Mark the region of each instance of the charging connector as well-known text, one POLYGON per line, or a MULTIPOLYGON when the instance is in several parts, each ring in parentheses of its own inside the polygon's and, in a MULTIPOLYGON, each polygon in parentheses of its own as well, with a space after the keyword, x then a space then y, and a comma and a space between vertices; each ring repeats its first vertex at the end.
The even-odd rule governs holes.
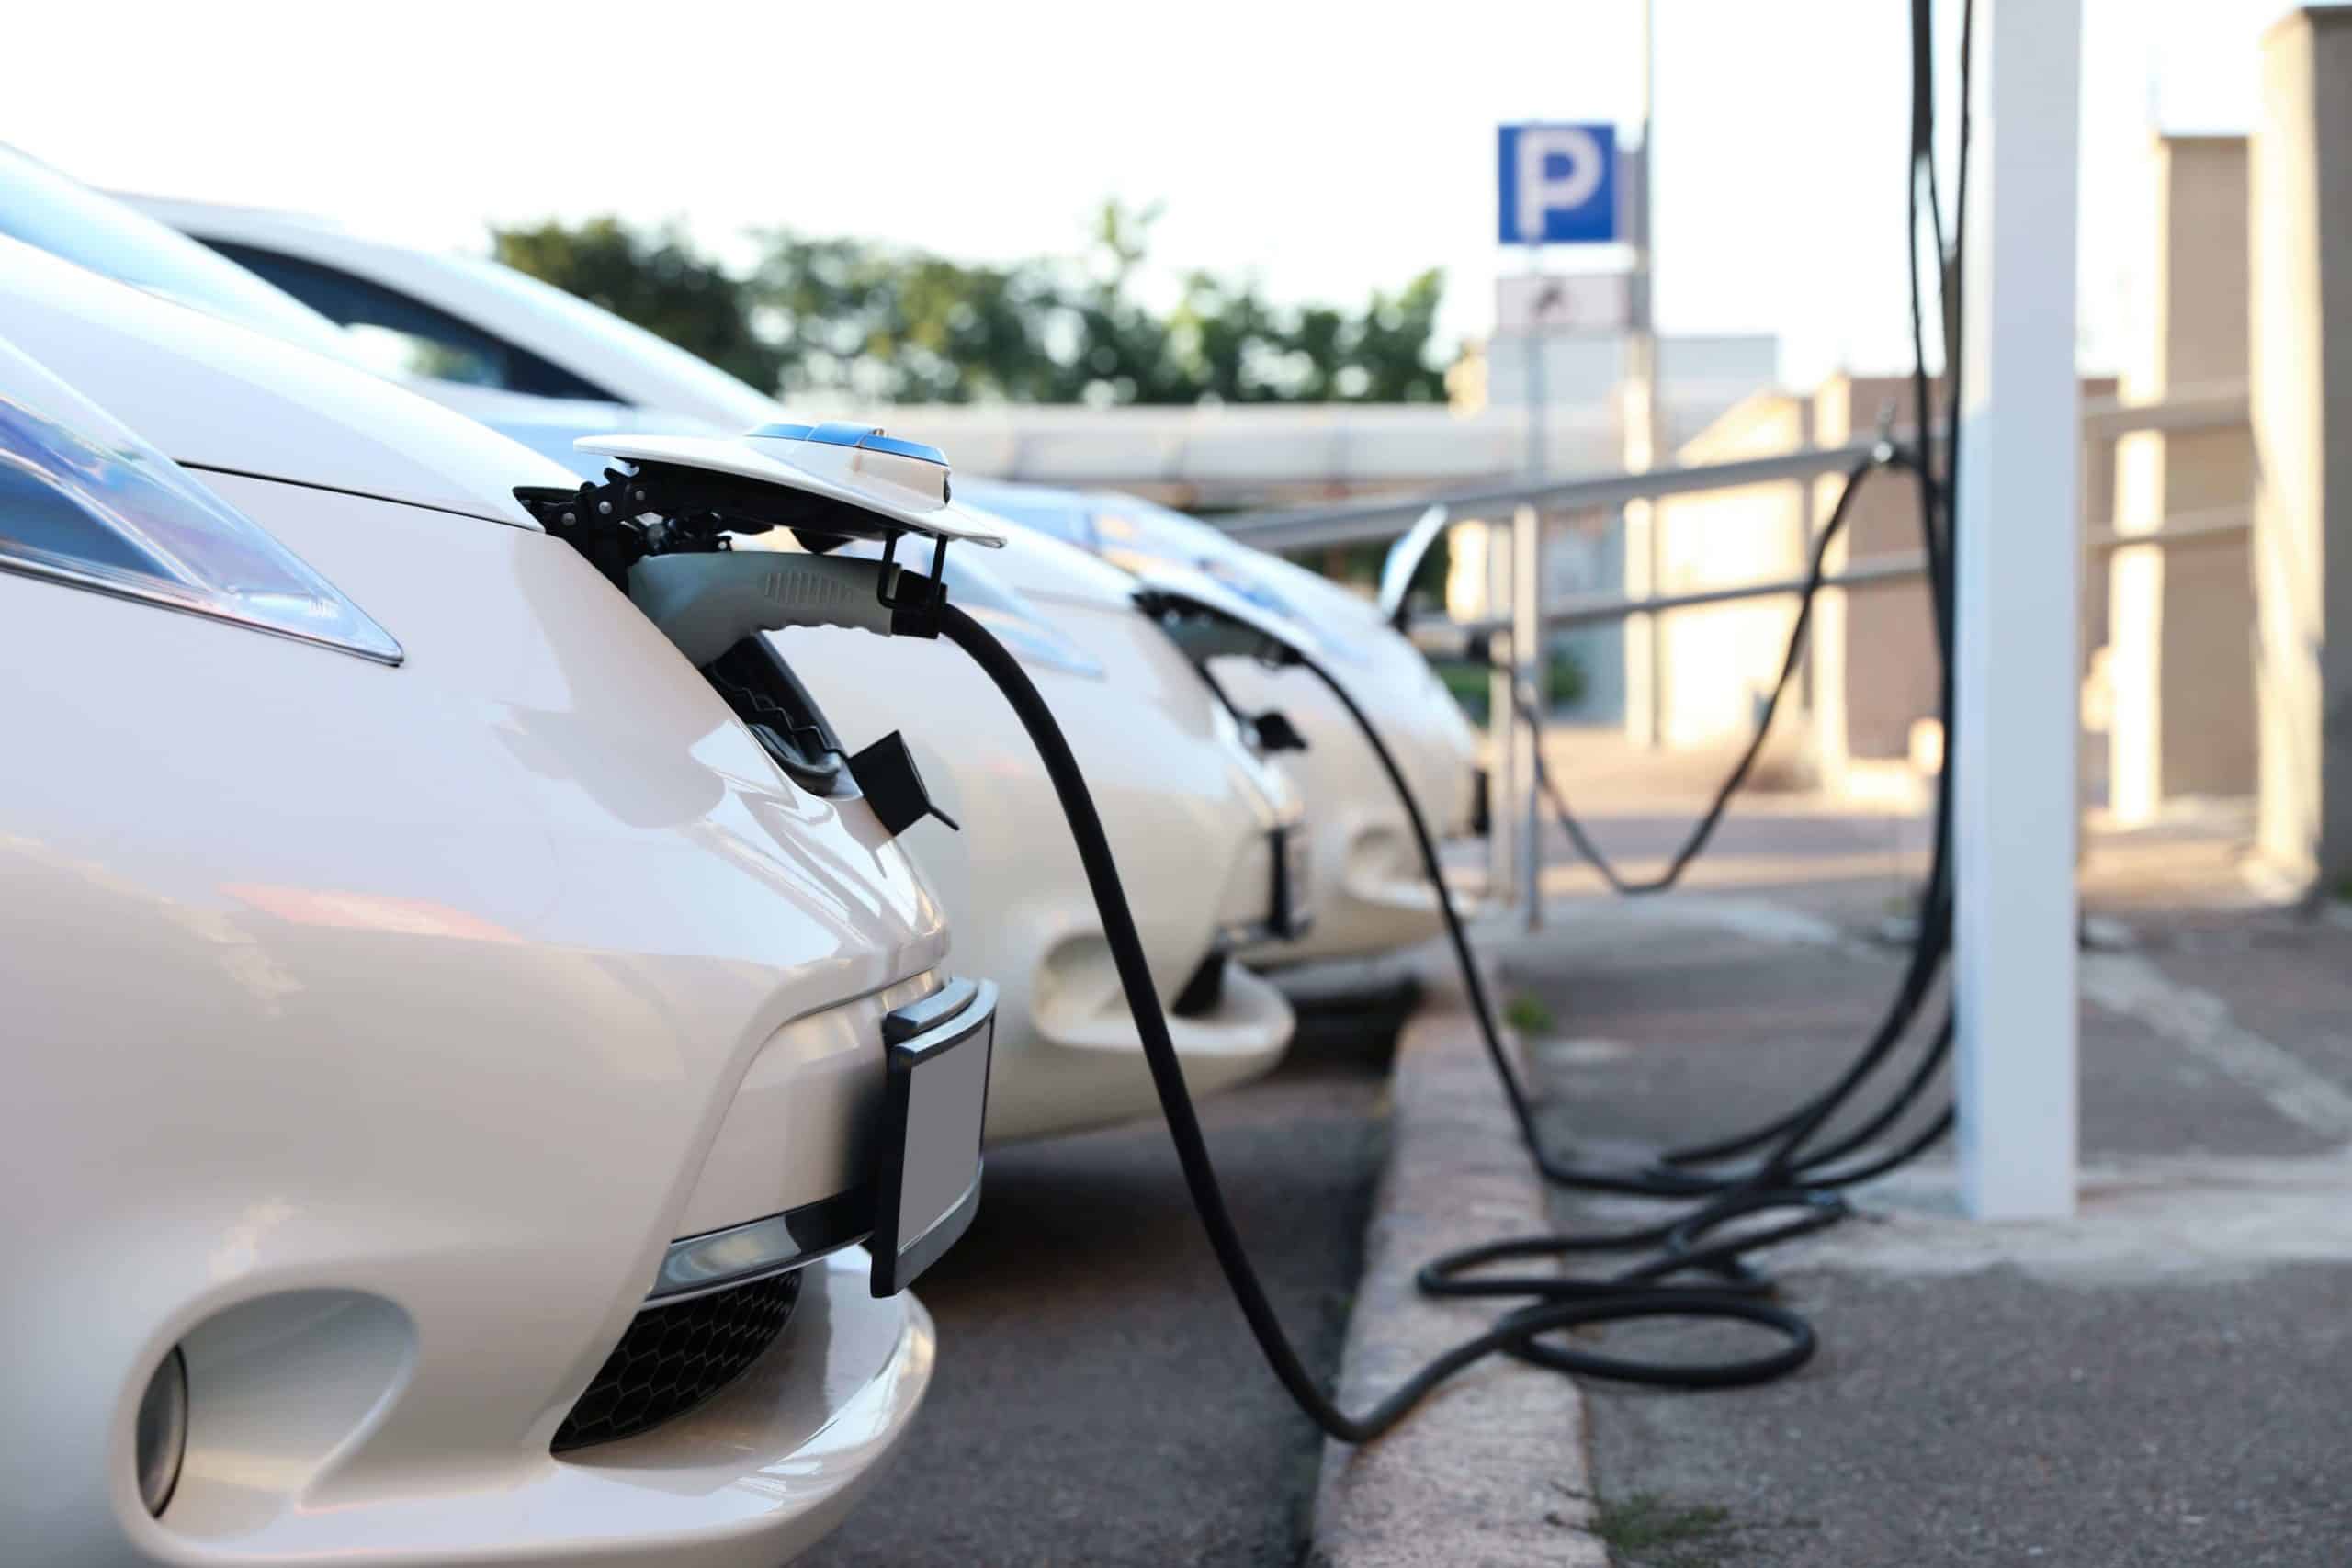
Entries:
POLYGON ((865 558, 729 550, 707 553, 648 556, 628 569, 628 592, 632 601, 696 667, 708 664, 747 636, 795 627, 834 626, 891 636, 899 611, 890 604, 901 569, 865 558))

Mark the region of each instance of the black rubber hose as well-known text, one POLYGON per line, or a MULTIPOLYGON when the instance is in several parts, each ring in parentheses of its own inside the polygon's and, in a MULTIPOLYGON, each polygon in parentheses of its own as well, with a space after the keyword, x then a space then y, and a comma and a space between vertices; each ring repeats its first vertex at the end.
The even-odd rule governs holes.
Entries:
MULTIPOLYGON (((1613 1172, 1577 1168, 1544 1151, 1532 1104, 1509 1055, 1426 819, 1392 751, 1346 687, 1311 658, 1297 660, 1332 693, 1366 739, 1408 818, 1491 1063, 1531 1157, 1545 1179, 1566 1187, 1655 1198, 1708 1199, 1698 1210, 1662 1225, 1601 1235, 1544 1235, 1507 1239, 1441 1257, 1419 1271, 1419 1284, 1431 1294, 1532 1297, 1532 1301, 1415 1372, 1367 1414, 1350 1416, 1317 1387, 1283 1330, 1224 1201, 1100 817, 1065 736, 1018 662, 982 626, 951 604, 943 611, 943 635, 964 649, 1001 691, 1035 747, 1069 821, 1185 1179, 1214 1253, 1263 1356, 1294 1401, 1331 1438, 1360 1443, 1388 1428, 1452 1373, 1498 1351, 1560 1371, 1662 1386, 1720 1388, 1780 1377, 1812 1356, 1817 1337, 1801 1315, 1759 1299, 1770 1287, 1745 1266, 1744 1254, 1835 1224, 1849 1211, 1830 1189, 1917 1154, 1951 1125, 1948 1114, 1895 1156, 1834 1179, 1778 1176, 1772 1165, 1744 1178, 1713 1179, 1668 1170, 1613 1172), (1778 1333, 1786 1343, 1768 1355, 1713 1363, 1661 1363, 1602 1356, 1543 1337, 1563 1328, 1624 1318, 1700 1318, 1748 1323, 1778 1333), (1579 1280, 1550 1275, 1496 1278, 1473 1272, 1509 1258, 1650 1250, 1654 1254, 1611 1279, 1579 1280), (1796 1216, 1717 1242, 1709 1234, 1730 1222, 1784 1209, 1796 1216), (1704 1288, 1658 1282, 1696 1269, 1721 1277, 1704 1288)), ((1774 1163, 1785 1163, 1804 1136, 1786 1141, 1774 1163)))
POLYGON ((1294 660, 1320 682, 1346 711, 1371 749, 1406 815, 1422 865, 1439 906, 1442 923, 1478 1025, 1481 1041, 1525 1144, 1539 1171, 1555 1184, 1600 1192, 1645 1197, 1703 1197, 1721 1190, 1726 1184, 1720 1179, 1669 1170, 1613 1170, 1569 1166, 1545 1153, 1532 1104, 1508 1055, 1481 971, 1471 950, 1464 924, 1452 897, 1433 834, 1403 772, 1377 729, 1345 685, 1312 659, 1293 654, 1294 660))
MULTIPOLYGON (((1894 1038, 1909 1025, 1949 951, 1951 913, 1944 830, 1950 807, 1939 782, 1935 848, 1922 904, 1921 923, 1903 980, 1858 1062, 1875 1061, 1879 1040, 1894 1038)), ((1848 1076, 1787 1113, 1743 1133, 1668 1151, 1662 1159, 1668 1168, 1714 1163, 1769 1145, 1803 1127, 1815 1110, 1825 1102, 1840 1102, 1860 1079, 1850 1068, 1848 1076)), ((1666 891, 1679 880, 1679 863, 1666 875, 1638 883, 1627 882, 1610 865, 1573 812, 1537 750, 1534 762, 1535 780, 1562 831, 1614 890, 1629 897, 1666 891)), ((1906 1089, 1857 1136, 1865 1141, 1899 1116, 1905 1101, 1917 1094, 1943 1052, 1939 1044, 1915 1076, 1921 1083, 1906 1089)), ((1521 722, 1535 728, 1534 712, 1513 685, 1521 722)), ((1853 1145, 1843 1143, 1836 1149, 1807 1156, 1808 1162, 1836 1157, 1853 1145)), ((1719 815, 1729 795, 1720 795, 1709 816, 1719 815)), ((1750 750, 1762 740, 1760 728, 1750 750)), ((1949 1044, 1949 1027, 1942 1044, 1949 1044)))
MULTIPOLYGON (((1535 779, 1551 802, 1558 822, 1576 848, 1612 891, 1629 897, 1669 890, 1704 850, 1759 758, 1781 704, 1794 677, 1809 637, 1814 604, 1826 580, 1828 552, 1845 526, 1859 482, 1881 468, 1913 467, 1909 455, 1890 446, 1856 463, 1847 472, 1838 498, 1813 547, 1805 579, 1799 592, 1799 608, 1787 638, 1778 672, 1744 750, 1713 793, 1704 812, 1660 874, 1636 882, 1621 874, 1575 818, 1545 768, 1538 747, 1534 759, 1535 779)), ((1538 720, 1527 695, 1514 680, 1510 684, 1512 703, 1521 721, 1535 730, 1538 720)))
MULTIPOLYGON (((1932 987, 1949 944, 1947 797, 1939 784, 1938 818, 1921 930, 1896 992, 1856 1060, 1833 1085, 1773 1122, 1732 1137, 1668 1153, 1662 1164, 1629 1171, 1567 1165, 1544 1151, 1527 1097, 1508 1060, 1464 932, 1445 887, 1434 842, 1408 784, 1369 717, 1340 683, 1310 660, 1299 659, 1341 703, 1378 759, 1413 828, 1416 843, 1437 896, 1490 1058, 1539 1170, 1555 1185, 1624 1195, 1689 1197, 1791 1185, 1809 1168, 1833 1160, 1859 1145, 1850 1139, 1808 1156, 1802 1146, 1856 1092, 1899 1045, 1932 987), (1767 1145, 1774 1148, 1765 1164, 1751 1174, 1708 1175, 1680 1168, 1715 1162, 1767 1145)), ((1630 895, 1661 891, 1673 886, 1708 842, 1769 739, 1770 724, 1804 649, 1814 602, 1824 581, 1829 548, 1845 525, 1860 484, 1879 468, 1915 466, 1912 457, 1890 446, 1851 467, 1812 552, 1808 574, 1774 685, 1745 750, 1713 794, 1704 813, 1663 874, 1642 882, 1628 881, 1605 859, 1559 794, 1537 752, 1534 775, 1565 830, 1614 889, 1630 895)), ((1894 1124, 1934 1076, 1930 1064, 1865 1123, 1874 1130, 1894 1124)), ((1533 726, 1534 716, 1514 681, 1511 694, 1521 721, 1533 726)), ((1643 1232, 1628 1234, 1625 1245, 1646 1245, 1643 1232)))
MULTIPOLYGON (((1743 1177, 1713 1182, 1671 1169, 1623 1174, 1577 1171, 1544 1153, 1529 1100, 1510 1064, 1424 816, 1375 727, 1340 683, 1311 659, 1298 660, 1336 695, 1371 745, 1409 819, 1494 1069, 1536 1168, 1561 1185, 1657 1197, 1713 1196, 1700 1210, 1662 1226, 1603 1236, 1552 1235, 1507 1239, 1441 1257, 1419 1271, 1420 1288, 1435 1295, 1528 1296, 1535 1300, 1423 1367, 1362 1417, 1343 1413, 1316 1384, 1283 1332, 1226 1206, 1100 817, 1065 737, 1017 660, 978 623, 950 604, 942 609, 942 630, 997 683, 1036 747, 1072 830, 1189 1190, 1223 1272, 1262 1353, 1294 1401, 1331 1438, 1361 1443, 1389 1428, 1452 1373, 1498 1351, 1566 1371, 1663 1386, 1718 1388, 1777 1377, 1805 1363, 1816 1347, 1812 1327, 1792 1312, 1756 1298, 1770 1288, 1746 1267, 1744 1254, 1833 1225, 1849 1212, 1833 1189, 1882 1174, 1924 1152, 1956 1124, 1950 1106, 1904 1145, 1861 1165, 1826 1173, 1821 1168, 1893 1122, 1929 1084, 1953 1033, 1949 1013, 1924 1062, 1884 1110, 1828 1149, 1805 1154, 1807 1144, 1894 1047, 1927 992, 1950 946, 1950 753, 1939 780, 1935 856, 1911 966, 1877 1035, 1835 1087, 1763 1133, 1734 1140, 1738 1149, 1775 1143, 1765 1164, 1743 1177), (1769 1356, 1693 1366, 1606 1358, 1543 1337, 1559 1328, 1657 1316, 1742 1321, 1778 1332, 1788 1343, 1769 1356), (1507 1259, 1623 1250, 1652 1247, 1659 1254, 1602 1281, 1472 1272, 1507 1259), (1720 1226, 1784 1210, 1795 1216, 1719 1241, 1709 1239, 1720 1226), (1720 1275, 1724 1282, 1705 1288, 1659 1286, 1655 1281, 1696 1269, 1720 1275)), ((1939 524, 1932 465, 1923 352, 1914 354, 1921 441, 1917 467, 1948 736, 1952 713, 1950 518, 1939 524)), ((1923 60, 1914 59, 1913 197, 1932 148, 1932 105, 1923 60)), ((1759 732, 1699 837, 1702 841, 1762 743, 1759 732)), ((1816 552, 1798 626, 1801 637, 1821 574, 1826 539, 1816 552)), ((1837 526, 1861 473, 1850 474, 1831 522, 1837 526)), ((1915 350, 1922 314, 1916 265, 1912 276, 1915 350)), ((1773 699, 1787 684, 1794 661, 1794 636, 1773 699)), ((1916 0, 1915 49, 1924 29, 1925 0, 1916 0)), ((1957 300, 1946 317, 1947 342, 1957 340, 1957 300)))
MULTIPOLYGON (((1939 711, 1943 728, 1943 751, 1937 782, 1934 859, 1922 908, 1922 925, 1905 989, 1917 982, 1921 995, 1950 947, 1952 918, 1950 861, 1954 765, 1952 736, 1956 713, 1952 608, 1955 571, 1951 475, 1958 451, 1958 423, 1951 424, 1943 455, 1947 482, 1937 485, 1922 325, 1924 308, 1917 270, 1917 196, 1923 179, 1927 186, 1940 284, 1946 255, 1933 164, 1933 93, 1930 41, 1932 0, 1913 0, 1911 21, 1914 55, 1909 241, 1911 319, 1914 341, 1915 428, 1918 441, 1921 522, 1939 660, 1939 711)), ((1802 1146, 1894 1050, 1897 1039, 1883 1030, 1827 1094, 1814 1101, 1783 1134, 1766 1162, 1766 1176, 1786 1175, 1796 1166, 1802 1146)), ((1947 344, 1957 342, 1961 304, 1956 297, 1947 301, 1944 323, 1947 344)))
MULTIPOLYGON (((1349 715, 1374 752, 1407 817, 1469 996, 1483 1044, 1537 1170, 1551 1183, 1574 1190, 1656 1198, 1737 1198, 1758 1191, 1785 1191, 1834 1185, 1801 1175, 1803 1145, 1855 1091, 1903 1036, 1933 979, 1941 951, 1939 939, 1926 937, 1917 947, 1905 984, 1864 1052, 1829 1091, 1801 1110, 1769 1161, 1750 1173, 1711 1178, 1672 1168, 1617 1171, 1569 1165, 1544 1149, 1532 1103, 1511 1064, 1423 811, 1379 731, 1343 684, 1312 659, 1295 656, 1296 662, 1321 682, 1349 715), (1930 949, 1935 956, 1923 962, 1917 953, 1930 949)), ((1675 1225, 1579 1238, 1577 1251, 1615 1250, 1658 1245, 1673 1235, 1675 1225)), ((1908 1106, 1900 1097, 1880 1116, 1890 1124, 1908 1106)), ((1933 1075, 1914 1074, 1920 1089, 1933 1075)), ((1939 829, 1937 864, 1944 864, 1939 829)), ((1751 1245, 1770 1245, 1768 1236, 1751 1245)))
MULTIPOLYGON (((1670 1151, 1662 1158, 1665 1168, 1715 1163, 1794 1136, 1801 1142, 1854 1092, 1901 1040, 1936 978, 1949 945, 1948 793, 1939 778, 1931 863, 1922 902, 1922 927, 1895 995, 1852 1066, 1834 1084, 1780 1118, 1740 1134, 1670 1151)), ((1614 891, 1632 897, 1669 890, 1706 846, 1759 755, 1809 636, 1811 610, 1824 582, 1829 547, 1845 525, 1858 484, 1882 467, 1918 468, 1913 456, 1890 448, 1851 468, 1814 548, 1801 599, 1774 684, 1745 750, 1722 782, 1695 827, 1661 874, 1636 882, 1621 874, 1577 820, 1536 750, 1534 777, 1565 835, 1614 891)), ((1510 691, 1520 721, 1535 728, 1536 714, 1515 681, 1510 691)), ((1898 1118, 1908 1099, 1901 1093, 1871 1124, 1882 1127, 1898 1118)), ((1938 540, 1930 531, 1925 538, 1931 562, 1938 553, 1938 540)), ((1932 595, 1943 574, 1930 570, 1932 595)), ((1783 1161, 1782 1175, 1802 1166, 1783 1161)))
POLYGON ((1815 1348, 1812 1328, 1793 1313, 1731 1292, 1545 1278, 1514 1292, 1539 1298, 1427 1364, 1362 1416, 1344 1413, 1317 1384, 1284 1332, 1250 1261, 1222 1193, 1109 843, 1085 779, 1055 717, 1019 662, 983 626, 951 603, 942 612, 941 634, 965 651, 1001 691, 1035 745, 1065 815, 1103 928, 1187 1186, 1220 1269, 1269 1366, 1297 1405, 1330 1438, 1361 1444, 1391 1427, 1449 1376, 1484 1358, 1503 1351, 1565 1371, 1693 1387, 1721 1387, 1776 1377, 1804 1362, 1815 1348), (1781 1334, 1789 1343, 1770 1355, 1737 1361, 1683 1367, 1623 1362, 1536 1341, 1546 1333, 1629 1316, 1714 1319, 1752 1323, 1781 1334))

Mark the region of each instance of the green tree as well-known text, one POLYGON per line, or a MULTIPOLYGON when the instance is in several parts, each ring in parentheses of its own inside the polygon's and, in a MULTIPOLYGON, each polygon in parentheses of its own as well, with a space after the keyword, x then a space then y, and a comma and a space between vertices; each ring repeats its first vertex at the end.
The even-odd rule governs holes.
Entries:
POLYGON ((534 226, 492 230, 494 253, 498 260, 611 310, 766 391, 776 389, 784 359, 776 346, 755 329, 751 299, 740 282, 715 262, 702 255, 674 223, 650 233, 636 232, 613 217, 597 217, 573 228, 550 220, 534 226))
POLYGON ((1064 298, 1075 334, 1069 399, 1101 404, 1197 402, 1203 389, 1180 359, 1176 324, 1150 311, 1133 298, 1133 287, 1148 258, 1149 231, 1163 211, 1157 204, 1136 211, 1114 199, 1105 202, 1096 214, 1088 248, 1078 265, 1079 282, 1065 286, 1064 298))
POLYGON ((1183 405, 1201 401, 1442 401, 1444 376, 1431 357, 1443 275, 1427 270, 1393 295, 1379 291, 1360 313, 1324 304, 1283 308, 1268 301, 1255 278, 1187 274, 1172 310, 1155 310, 1138 296, 1160 209, 1105 202, 1078 255, 991 264, 961 262, 911 248, 774 231, 761 236, 762 260, 749 278, 738 278, 698 253, 674 226, 643 235, 607 217, 572 228, 554 223, 492 232, 500 259, 614 310, 767 390, 849 393, 878 401, 1015 401, 1183 405))
POLYGON ((1365 373, 1362 386, 1345 393, 1351 400, 1375 402, 1443 402, 1447 397, 1443 367, 1432 363, 1431 353, 1443 290, 1443 270, 1431 267, 1414 276, 1395 298, 1376 292, 1367 310, 1356 324, 1350 348, 1350 362, 1365 373))
POLYGON ((889 401, 1056 400, 1064 393, 1064 367, 1046 344, 1061 304, 1055 284, 1035 263, 1001 266, 959 263, 920 252, 775 231, 764 237, 766 255, 747 286, 748 297, 776 333, 786 384, 795 390, 845 389, 889 401))

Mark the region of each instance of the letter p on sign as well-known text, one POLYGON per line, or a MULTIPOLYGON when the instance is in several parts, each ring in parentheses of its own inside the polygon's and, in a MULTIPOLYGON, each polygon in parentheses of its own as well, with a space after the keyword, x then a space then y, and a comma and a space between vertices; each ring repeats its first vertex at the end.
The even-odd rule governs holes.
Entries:
POLYGON ((1618 239, 1614 128, 1607 124, 1503 126, 1498 131, 1499 237, 1504 243, 1605 243, 1618 239))

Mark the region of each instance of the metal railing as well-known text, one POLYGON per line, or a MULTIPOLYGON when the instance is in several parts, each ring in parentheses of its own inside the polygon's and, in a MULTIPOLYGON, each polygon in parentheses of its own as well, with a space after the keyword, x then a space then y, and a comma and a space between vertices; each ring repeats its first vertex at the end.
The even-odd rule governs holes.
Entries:
MULTIPOLYGON (((1644 615, 1802 592, 1810 578, 1792 576, 1640 598, 1608 595, 1583 595, 1554 601, 1541 612, 1545 631, 1611 622, 1644 615)), ((2168 515, 2158 529, 2120 533, 2109 525, 2087 528, 2084 543, 2086 551, 2106 555, 2130 548, 2188 547, 2237 536, 2250 531, 2253 517, 2249 508, 2223 508, 2168 515)), ((1856 564, 1825 575, 1820 585, 1826 589, 1860 587, 1925 577, 1927 560, 1921 552, 1873 555, 1856 564)), ((1466 621, 1431 615, 1430 620, 1464 635, 1491 634, 1511 629, 1508 616, 1466 621)))
MULTIPOLYGON (((1603 510, 1635 501, 1781 481, 1798 481, 1842 470, 1870 455, 1880 443, 1873 437, 1839 446, 1713 464, 1663 467, 1636 474, 1621 473, 1509 483, 1323 506, 1238 513, 1214 519, 1222 529, 1252 547, 1277 551, 1379 542, 1403 535, 1432 505, 1443 506, 1457 523, 1503 515, 1524 504, 1547 512, 1603 510)), ((2244 426, 2248 421, 2248 398, 2245 388, 2233 386, 2196 389, 2154 403, 2128 403, 2112 398, 2085 401, 2082 429, 2086 441, 2109 439, 2136 431, 2184 432, 2244 426)))
POLYGON ((1873 438, 1838 447, 1812 448, 1780 456, 1699 466, 1659 468, 1637 474, 1616 474, 1509 484, 1330 506, 1237 513, 1212 519, 1238 540, 1260 548, 1277 551, 1378 542, 1402 535, 1430 505, 1443 506, 1457 523, 1501 514, 1531 503, 1544 512, 1610 509, 1634 501, 1784 480, 1802 480, 1838 471, 1869 456, 1878 444, 1873 438))
MULTIPOLYGON (((1882 447, 1882 438, 1770 457, 1569 479, 1519 482, 1376 501, 1235 514, 1217 520, 1237 540, 1274 551, 1395 540, 1438 508, 1449 525, 1510 517, 1513 561, 1540 563, 1544 513, 1606 511, 1634 502, 1785 482, 1798 484, 1847 469, 1882 447)), ((1513 593, 1518 614, 1463 622, 1438 615, 1414 623, 1418 641, 1437 631, 1457 637, 1511 636, 1514 668, 1494 689, 1508 693, 1507 680, 1533 683, 1536 656, 1552 632, 1700 607, 1802 593, 1809 577, 1781 577, 1642 597, 1581 594, 1535 605, 1513 593)), ((1521 739, 1507 700, 1491 710, 1496 808, 1489 885, 1512 889, 1531 927, 1540 919, 1537 792, 1532 785, 1532 751, 1544 744, 1541 704, 1535 731, 1521 739)), ((2181 433, 2243 428, 2249 421, 2248 394, 2242 385, 2190 389, 2158 402, 2129 403, 2112 398, 2086 401, 2081 434, 2086 446, 2143 432, 2181 433)), ((2250 508, 2226 508, 2170 515, 2154 529, 2121 531, 2109 522, 2085 528, 2086 553, 2199 547, 2242 536, 2252 527, 2250 508)), ((1849 589, 1916 580, 1926 575, 1923 553, 1872 555, 1824 576, 1822 587, 1849 589)))

